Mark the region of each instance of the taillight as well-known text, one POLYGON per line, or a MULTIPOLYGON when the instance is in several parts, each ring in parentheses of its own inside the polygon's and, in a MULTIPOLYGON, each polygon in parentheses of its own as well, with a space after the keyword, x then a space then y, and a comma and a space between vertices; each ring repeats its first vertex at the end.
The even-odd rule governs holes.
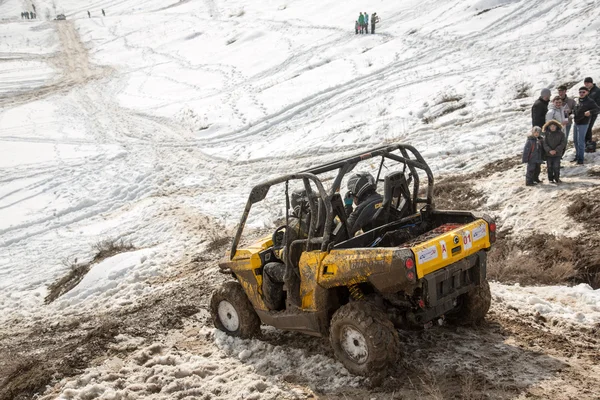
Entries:
POLYGON ((493 243, 496 241, 496 231, 497 227, 495 223, 493 222, 489 223, 490 238, 490 242, 493 243))
POLYGON ((408 258, 405 260, 406 276, 409 281, 414 281, 415 279, 415 270, 414 272, 415 263, 413 259, 412 258, 408 258))

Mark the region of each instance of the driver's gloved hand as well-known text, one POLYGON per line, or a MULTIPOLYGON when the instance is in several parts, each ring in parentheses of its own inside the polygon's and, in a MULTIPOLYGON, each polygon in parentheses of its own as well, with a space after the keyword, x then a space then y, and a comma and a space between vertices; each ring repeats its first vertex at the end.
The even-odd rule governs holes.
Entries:
POLYGON ((352 206, 354 198, 354 197, 351 191, 347 191, 344 197, 344 205, 347 206, 352 206))

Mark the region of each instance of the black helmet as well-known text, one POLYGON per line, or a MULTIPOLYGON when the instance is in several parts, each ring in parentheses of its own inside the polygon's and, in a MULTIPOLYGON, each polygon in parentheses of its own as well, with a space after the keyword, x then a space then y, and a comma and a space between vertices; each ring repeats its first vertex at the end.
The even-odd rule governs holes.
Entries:
POLYGON ((348 179, 347 188, 355 197, 360 198, 365 194, 371 191, 376 189, 376 185, 375 180, 371 174, 367 173, 356 173, 348 179))
POLYGON ((309 209, 309 205, 307 193, 305 189, 300 189, 292 192, 290 202, 291 207, 293 211, 294 215, 299 216, 302 212, 302 214, 306 214, 309 209))

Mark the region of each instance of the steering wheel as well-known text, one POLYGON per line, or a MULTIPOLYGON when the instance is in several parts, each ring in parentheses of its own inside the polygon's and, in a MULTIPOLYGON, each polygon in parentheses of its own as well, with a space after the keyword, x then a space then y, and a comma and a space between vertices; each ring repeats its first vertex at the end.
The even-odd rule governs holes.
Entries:
POLYGON ((287 226, 288 225, 282 225, 282 226, 277 227, 272 236, 273 247, 276 248, 280 248, 283 246, 285 237, 285 230, 287 226))

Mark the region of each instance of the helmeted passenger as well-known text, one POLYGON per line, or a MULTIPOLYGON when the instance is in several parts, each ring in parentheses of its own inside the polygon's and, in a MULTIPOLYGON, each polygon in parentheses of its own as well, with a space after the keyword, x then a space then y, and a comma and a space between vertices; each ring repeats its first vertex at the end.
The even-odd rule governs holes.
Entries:
POLYGON ((372 175, 368 173, 357 173, 350 177, 347 184, 348 191, 344 198, 344 202, 349 230, 350 237, 354 236, 359 230, 368 231, 380 225, 374 218, 383 201, 383 197, 376 191, 376 182, 372 175), (353 202, 357 206, 353 209, 353 202))

